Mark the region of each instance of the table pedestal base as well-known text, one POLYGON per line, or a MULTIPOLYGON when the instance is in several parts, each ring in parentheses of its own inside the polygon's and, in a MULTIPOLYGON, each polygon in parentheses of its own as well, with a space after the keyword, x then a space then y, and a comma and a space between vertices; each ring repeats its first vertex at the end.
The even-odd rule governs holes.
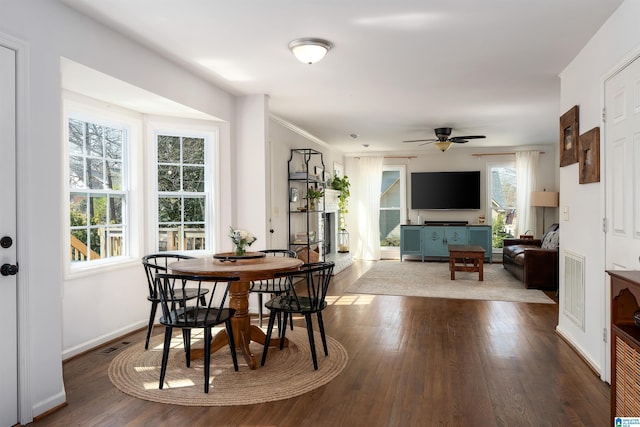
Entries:
MULTIPOLYGON (((251 325, 248 310, 248 298, 250 282, 232 282, 230 288, 230 301, 229 306, 237 311, 231 321, 234 334, 234 340, 238 357, 243 357, 251 369, 257 368, 257 361, 255 356, 251 351, 249 346, 251 341, 264 345, 266 339, 266 335, 257 325, 251 325)), ((228 345, 229 341, 226 330, 222 330, 213 337, 210 349, 212 353, 228 345)), ((204 349, 191 349, 191 360, 193 360, 204 357, 204 349)), ((272 337, 270 341, 270 347, 276 346, 280 346, 280 338, 274 338, 272 337)), ((284 347, 287 347, 289 343, 285 337, 284 347)))

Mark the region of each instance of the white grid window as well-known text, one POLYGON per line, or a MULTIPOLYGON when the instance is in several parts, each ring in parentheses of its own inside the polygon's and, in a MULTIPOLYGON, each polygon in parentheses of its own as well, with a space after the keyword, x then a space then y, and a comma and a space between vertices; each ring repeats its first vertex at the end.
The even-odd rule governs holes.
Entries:
POLYGON ((209 195, 207 189, 207 138, 163 133, 156 136, 157 218, 156 242, 158 251, 200 251, 209 249, 207 215, 207 208, 209 204, 209 195))
POLYGON ((80 263, 127 255, 128 228, 127 147, 127 127, 101 122, 97 119, 83 120, 71 117, 68 119, 69 189, 70 216, 69 220, 71 263, 80 263))

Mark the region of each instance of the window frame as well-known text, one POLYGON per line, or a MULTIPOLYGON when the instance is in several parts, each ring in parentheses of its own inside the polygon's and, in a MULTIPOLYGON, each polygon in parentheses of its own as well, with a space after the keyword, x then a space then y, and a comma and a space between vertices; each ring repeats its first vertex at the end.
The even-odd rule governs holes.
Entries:
MULTIPOLYGON (((405 224, 407 217, 407 211, 406 174, 406 165, 383 165, 383 172, 388 171, 398 171, 400 178, 400 225, 405 224)), ((381 250, 399 250, 400 246, 380 246, 381 250)), ((395 208, 383 208, 380 206, 378 211, 387 210, 398 210, 395 208)))
POLYGON ((203 193, 192 193, 172 192, 178 197, 188 197, 194 194, 204 194, 206 199, 205 206, 205 249, 194 249, 190 250, 184 249, 165 251, 169 253, 179 253, 191 255, 196 255, 215 252, 217 247, 216 238, 218 215, 216 215, 218 203, 218 157, 219 129, 214 125, 201 123, 196 120, 187 119, 183 121, 156 119, 147 122, 148 143, 149 151, 147 157, 149 166, 148 171, 148 188, 149 192, 148 203, 152 220, 147 229, 147 246, 153 252, 160 252, 158 235, 159 225, 158 209, 159 193, 157 184, 158 176, 157 145, 159 135, 179 136, 183 138, 203 138, 205 143, 204 154, 204 180, 205 188, 203 193))
MULTIPOLYGON (((515 172, 515 158, 509 160, 495 161, 486 163, 486 171, 485 175, 487 178, 485 186, 486 196, 486 208, 485 212, 486 224, 491 225, 493 224, 493 219, 492 214, 493 210, 492 203, 492 196, 493 194, 492 189, 493 185, 492 172, 494 168, 513 168, 515 172)), ((492 247, 492 254, 502 254, 503 248, 492 247)), ((492 242, 493 242, 493 235, 494 231, 492 226, 492 242)), ((516 214, 517 216, 517 206, 515 206, 516 214)), ((518 190, 516 184, 516 195, 518 190)))
POLYGON ((120 268, 136 262, 139 258, 141 237, 140 230, 140 204, 137 197, 139 192, 135 189, 142 175, 131 168, 139 159, 142 123, 141 114, 118 107, 69 91, 63 91, 62 140, 62 175, 63 182, 62 225, 63 235, 61 240, 64 265, 64 278, 69 279, 78 277, 107 269, 120 268), (69 120, 74 119, 110 127, 125 129, 127 135, 123 144, 122 190, 88 189, 79 191, 89 194, 123 194, 125 198, 123 213, 123 239, 125 250, 122 255, 80 262, 72 262, 69 248, 71 244, 70 205, 70 196, 73 191, 69 183, 70 171, 69 120))

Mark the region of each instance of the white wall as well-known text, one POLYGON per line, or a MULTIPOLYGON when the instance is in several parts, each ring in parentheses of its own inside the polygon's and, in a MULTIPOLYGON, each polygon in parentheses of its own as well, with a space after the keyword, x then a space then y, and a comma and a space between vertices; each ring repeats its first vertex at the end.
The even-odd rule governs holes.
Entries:
POLYGON ((252 95, 239 98, 237 105, 238 117, 243 118, 237 123, 235 169, 238 173, 236 175, 235 196, 237 200, 237 220, 235 224, 221 225, 224 231, 231 226, 251 231, 257 239, 249 249, 254 250, 259 250, 267 248, 267 238, 268 228, 266 219, 267 215, 266 210, 268 193, 267 188, 267 164, 268 101, 265 95, 252 95))
MULTIPOLYGON (((560 209, 569 208, 569 219, 560 222, 560 310, 558 332, 571 342, 586 359, 604 376, 607 345, 602 341, 603 330, 606 326, 605 309, 610 302, 605 299, 605 288, 608 282, 605 276, 604 237, 601 224, 604 216, 603 194, 604 182, 582 185, 578 184, 578 163, 560 169, 560 209), (563 313, 564 277, 563 254, 566 250, 585 256, 585 302, 585 330, 580 329, 563 313)), ((640 26, 637 21, 640 16, 640 1, 626 0, 560 75, 561 79, 561 102, 559 116, 575 105, 580 106, 579 128, 582 133, 601 124, 603 83, 605 75, 629 53, 640 45, 640 26)), ((605 149, 601 143, 601 153, 605 149)), ((601 180, 605 177, 601 171, 601 180)))
POLYGON ((32 410, 20 415, 22 423, 64 402, 65 396, 62 374, 62 354, 70 355, 143 325, 149 309, 144 297, 145 278, 139 260, 140 254, 134 254, 130 264, 65 281, 62 272, 62 252, 69 249, 62 246, 63 201, 61 105, 60 60, 62 56, 182 104, 227 121, 221 128, 219 150, 221 187, 219 197, 222 209, 218 214, 220 224, 230 224, 236 219, 232 217, 234 202, 230 185, 234 167, 230 160, 236 156, 230 143, 235 117, 235 98, 164 58, 54 1, 46 0, 3 0, 0 16, 0 32, 25 42, 29 45, 28 75, 19 75, 18 79, 26 79, 28 93, 26 125, 23 130, 28 132, 26 146, 20 148, 19 169, 30 171, 29 179, 20 183, 26 210, 18 213, 20 222, 28 224, 26 235, 20 236, 20 245, 27 248, 28 258, 20 260, 22 281, 19 286, 27 286, 28 325, 21 325, 27 332, 30 346, 22 356, 28 358, 23 365, 28 372, 29 384, 23 384, 22 389, 31 390, 24 405, 32 410), (118 297, 120 305, 116 314, 113 299, 118 297))

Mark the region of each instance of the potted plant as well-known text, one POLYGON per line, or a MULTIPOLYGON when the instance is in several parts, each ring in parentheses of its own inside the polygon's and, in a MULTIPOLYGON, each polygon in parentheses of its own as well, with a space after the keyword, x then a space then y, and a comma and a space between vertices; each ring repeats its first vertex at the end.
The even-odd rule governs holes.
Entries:
POLYGON ((339 224, 339 229, 344 230, 346 229, 346 225, 345 214, 348 213, 348 199, 350 195, 350 189, 349 191, 350 184, 349 180, 347 176, 339 177, 338 175, 334 175, 331 184, 332 189, 339 191, 338 200, 339 224))
POLYGON ((311 187, 309 187, 307 191, 308 206, 309 210, 313 211, 314 210, 316 209, 316 201, 321 198, 322 198, 324 193, 322 188, 318 188, 318 189, 311 187))

